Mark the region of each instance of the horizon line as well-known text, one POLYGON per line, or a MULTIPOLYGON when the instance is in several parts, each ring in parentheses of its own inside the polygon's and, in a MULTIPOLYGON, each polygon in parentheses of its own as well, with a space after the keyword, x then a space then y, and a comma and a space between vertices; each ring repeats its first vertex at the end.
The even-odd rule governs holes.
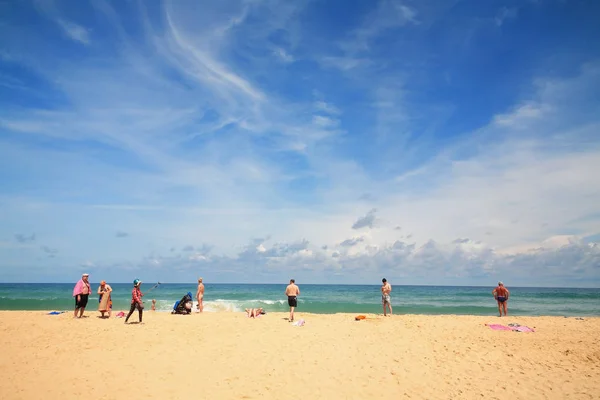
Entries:
MULTIPOLYGON (((483 288, 496 287, 493 285, 446 285, 424 284, 396 284, 393 286, 406 287, 462 287, 483 288)), ((514 288, 533 288, 556 289, 596 289, 600 290, 600 286, 595 287, 587 286, 530 286, 504 285, 514 288)), ((206 285, 287 285, 287 283, 251 283, 229 282, 216 282, 208 283, 202 282, 206 285)), ((324 283, 302 283, 297 286, 305 285, 320 286, 379 286, 379 284, 356 284, 338 283, 334 284, 324 283)), ((49 284, 72 284, 72 282, 0 282, 0 285, 19 284, 34 284, 38 285, 49 284)), ((158 284, 163 285, 167 284, 172 285, 194 285, 198 282, 162 282, 150 283, 146 282, 147 285, 154 285, 158 284)), ((110 284, 133 284, 130 282, 114 282, 110 284)))

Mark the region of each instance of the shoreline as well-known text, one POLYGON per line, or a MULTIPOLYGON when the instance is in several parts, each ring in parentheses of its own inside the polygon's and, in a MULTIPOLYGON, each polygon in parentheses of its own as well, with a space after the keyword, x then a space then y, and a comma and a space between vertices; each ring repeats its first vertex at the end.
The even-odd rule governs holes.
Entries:
POLYGON ((515 399, 558 398, 594 398, 600 391, 600 318, 529 317, 515 316, 412 315, 398 314, 385 318, 380 314, 366 314, 367 320, 355 321, 353 313, 319 314, 296 312, 296 320, 305 319, 305 326, 294 326, 286 320, 288 313, 270 312, 256 319, 247 318, 244 312, 196 313, 186 316, 144 311, 144 325, 136 325, 138 314, 133 314, 128 325, 120 318, 100 319, 98 313, 87 313, 87 319, 74 319, 71 313, 47 316, 46 311, 0 311, 0 339, 5 353, 0 361, 0 391, 5 399, 27 399, 38 395, 43 386, 46 398, 74 399, 129 398, 173 399, 191 396, 225 399, 279 399, 283 397, 368 399, 386 397, 392 398, 463 399, 511 397, 515 399), (515 323, 533 328, 535 332, 497 331, 485 325, 515 323))
MULTIPOLYGON (((524 315, 518 314, 499 317, 498 315, 492 314, 487 315, 467 314, 430 314, 408 313, 393 313, 393 317, 399 316, 432 317, 466 317, 496 319, 501 320, 507 319, 530 318, 541 318, 574 319, 580 318, 589 319, 596 319, 600 320, 600 315, 576 314, 578 315, 524 315)), ((376 317, 383 317, 383 313, 348 312, 322 313, 295 311, 299 315, 330 316, 342 315, 349 316, 366 315, 376 317)), ((33 313, 46 315, 50 312, 60 312, 63 314, 73 313, 74 309, 66 310, 51 309, 41 310, 4 310, 0 309, 0 315, 3 313, 33 313)), ((232 315, 245 314, 244 310, 239 311, 204 311, 202 314, 194 311, 189 315, 216 314, 232 315)), ((160 310, 152 311, 148 309, 144 309, 144 315, 152 313, 172 315, 170 310, 160 310)), ((98 311, 94 309, 89 311, 86 309, 84 316, 96 315, 100 315, 98 311)), ((276 311, 266 311, 268 315, 278 314, 285 315, 289 314, 288 312, 276 311)), ((124 308, 117 308, 112 311, 113 314, 121 311, 128 313, 129 310, 124 308)))

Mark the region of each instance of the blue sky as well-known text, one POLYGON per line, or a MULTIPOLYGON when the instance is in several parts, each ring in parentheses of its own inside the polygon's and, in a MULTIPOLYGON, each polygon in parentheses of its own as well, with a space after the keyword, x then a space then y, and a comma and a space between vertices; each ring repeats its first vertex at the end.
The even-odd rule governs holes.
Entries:
POLYGON ((383 275, 396 284, 492 285, 500 278, 508 285, 563 286, 600 286, 600 277, 600 159, 600 34, 598 1, 516 1, 436 0, 310 1, 43 1, 3 2, 0 6, 0 265, 3 281, 73 281, 83 272, 92 273, 92 280, 186 282, 203 276, 207 282, 281 282, 293 277, 304 283, 378 283, 383 275))

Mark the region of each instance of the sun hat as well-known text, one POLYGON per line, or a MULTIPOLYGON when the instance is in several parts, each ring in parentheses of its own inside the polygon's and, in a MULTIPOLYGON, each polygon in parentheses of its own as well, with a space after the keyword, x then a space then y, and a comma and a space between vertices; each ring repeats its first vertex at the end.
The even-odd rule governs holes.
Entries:
POLYGON ((141 284, 142 282, 141 280, 137 279, 136 278, 133 282, 134 286, 137 286, 141 284))
POLYGON ((89 274, 87 273, 83 273, 82 276, 83 277, 89 276, 89 274))
POLYGON ((502 286, 504 284, 502 283, 504 282, 500 281, 499 280, 498 285, 502 286))

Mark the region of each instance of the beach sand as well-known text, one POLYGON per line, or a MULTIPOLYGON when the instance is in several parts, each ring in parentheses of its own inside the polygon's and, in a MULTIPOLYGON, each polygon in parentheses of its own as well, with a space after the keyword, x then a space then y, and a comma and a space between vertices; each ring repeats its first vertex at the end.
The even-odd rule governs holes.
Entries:
POLYGON ((179 316, 149 311, 144 314, 144 325, 125 325, 123 319, 100 320, 95 312, 85 313, 90 317, 75 321, 70 313, 54 316, 32 311, 1 311, 0 316, 0 399, 185 399, 372 399, 501 399, 585 399, 600 398, 600 318, 524 317, 471 316, 369 315, 367 320, 355 321, 352 314, 321 315, 298 313, 296 319, 305 319, 306 325, 298 328, 286 321, 287 314, 270 313, 257 319, 249 319, 242 313, 208 313, 179 316), (517 323, 535 328, 534 334, 491 330, 485 323, 517 323))

